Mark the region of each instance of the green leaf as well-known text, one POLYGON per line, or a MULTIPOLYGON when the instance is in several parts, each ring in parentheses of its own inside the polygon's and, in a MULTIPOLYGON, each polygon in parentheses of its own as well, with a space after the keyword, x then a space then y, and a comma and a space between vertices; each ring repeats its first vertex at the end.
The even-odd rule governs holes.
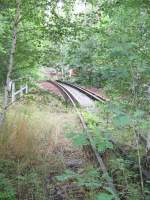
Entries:
POLYGON ((77 176, 76 173, 70 170, 65 170, 64 174, 60 175, 61 176, 56 176, 56 179, 59 181, 63 182, 76 177, 77 176))
POLYGON ((96 195, 96 200, 112 200, 113 199, 113 195, 105 193, 100 193, 96 195))
POLYGON ((83 175, 79 176, 78 175, 77 181, 78 179, 78 184, 79 186, 83 186, 91 189, 97 189, 101 187, 101 183, 99 179, 99 171, 98 173, 97 169, 91 168, 88 169, 87 168, 83 175))
POLYGON ((0 174, 0 199, 3 200, 7 199, 8 200, 13 200, 17 199, 15 197, 16 194, 15 189, 11 183, 12 182, 3 175, 5 174, 0 174))
POLYGON ((76 135, 73 139, 73 141, 74 145, 78 146, 82 146, 88 143, 87 140, 86 136, 83 134, 78 134, 80 135, 76 135))
POLYGON ((104 134, 103 136, 100 129, 96 128, 94 129, 93 138, 93 143, 97 148, 97 149, 100 153, 105 151, 107 149, 112 149, 113 147, 112 143, 110 142, 109 141, 109 137, 107 133, 106 132, 104 137, 104 134))
POLYGON ((137 118, 142 118, 144 115, 145 114, 144 111, 140 110, 136 110, 134 114, 134 117, 137 118))
POLYGON ((84 145, 88 143, 86 135, 84 133, 70 132, 71 133, 67 133, 66 136, 67 138, 72 140, 73 144, 76 146, 80 146, 84 145))
POLYGON ((116 125, 118 127, 124 127, 128 125, 130 125, 130 120, 129 116, 124 114, 125 115, 120 115, 116 116, 113 120, 114 125, 116 125))
POLYGON ((113 147, 112 143, 111 143, 107 140, 102 140, 104 141, 100 142, 99 143, 97 146, 98 151, 101 153, 105 151, 107 149, 113 149, 113 147))
POLYGON ((96 189, 100 188, 101 184, 98 180, 91 180, 90 178, 86 180, 81 177, 78 179, 78 184, 79 186, 83 186, 87 188, 96 189))

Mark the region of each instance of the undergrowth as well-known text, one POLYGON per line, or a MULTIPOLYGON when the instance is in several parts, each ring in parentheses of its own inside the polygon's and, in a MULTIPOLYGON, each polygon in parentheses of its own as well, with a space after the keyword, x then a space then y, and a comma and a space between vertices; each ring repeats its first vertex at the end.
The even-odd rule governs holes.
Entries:
MULTIPOLYGON (((149 123, 147 114, 143 111, 138 109, 129 111, 125 109, 125 105, 119 106, 115 104, 107 102, 105 105, 99 104, 97 110, 95 114, 87 112, 83 112, 84 117, 89 130, 88 130, 92 137, 93 144, 99 153, 101 155, 106 166, 109 174, 113 179, 114 184, 118 192, 120 200, 149 200, 150 190, 149 158, 146 151, 146 147, 141 140, 141 136, 142 137, 146 138, 148 134, 149 128, 149 123)), ((116 199, 110 188, 107 187, 107 182, 104 175, 102 173, 97 167, 97 165, 92 165, 95 167, 91 169, 90 174, 85 170, 81 172, 77 173, 66 171, 58 177, 58 180, 61 181, 73 180, 78 185, 86 189, 86 199, 93 200, 109 200, 116 199), (92 179, 91 174, 95 175, 97 171, 97 176, 96 174, 92 179)), ((89 144, 87 134, 83 131, 74 131, 67 134, 66 133, 66 137, 72 140, 73 144, 78 147, 83 147, 89 148, 89 144)))
POLYGON ((45 92, 39 92, 39 94, 30 94, 22 101, 17 103, 9 108, 6 119, 0 130, 0 200, 45 200, 50 198, 48 191, 47 184, 50 174, 61 172, 65 169, 65 167, 57 152, 57 147, 66 146, 67 140, 63 138, 63 134, 67 128, 65 124, 70 123, 72 128, 78 123, 74 114, 71 109, 66 107, 62 102, 45 92))
MULTIPOLYGON (((52 199, 56 192, 60 193, 63 192, 64 198, 70 200, 76 199, 97 200, 112 200, 117 199, 111 189, 108 187, 105 175, 101 171, 95 163, 87 161, 83 166, 77 169, 67 168, 64 159, 64 153, 70 159, 74 159, 71 154, 73 148, 80 149, 88 148, 89 143, 87 139, 87 136, 80 126, 76 116, 71 107, 67 107, 63 102, 50 95, 46 92, 28 94, 24 100, 11 107, 7 113, 7 117, 5 122, 2 126, 0 132, 0 200, 45 200, 52 199)), ((149 127, 146 114, 140 110, 125 112, 126 110, 110 103, 103 105, 98 105, 98 113, 92 114, 85 112, 83 114, 94 144, 97 150, 102 157, 104 162, 108 169, 109 174, 113 179, 116 188, 119 194, 120 200, 140 200, 144 197, 145 200, 149 200, 149 181, 143 173, 148 173, 149 166, 146 166, 145 157, 145 147, 140 141, 139 135, 146 137, 149 127)))

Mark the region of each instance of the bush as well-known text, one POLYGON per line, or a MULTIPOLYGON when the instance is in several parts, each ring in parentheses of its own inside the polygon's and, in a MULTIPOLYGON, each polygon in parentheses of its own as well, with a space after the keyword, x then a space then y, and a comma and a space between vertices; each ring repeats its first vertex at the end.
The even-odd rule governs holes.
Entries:
POLYGON ((17 199, 15 197, 15 192, 16 194, 15 190, 10 182, 10 180, 6 178, 3 174, 0 174, 0 200, 13 200, 17 199))

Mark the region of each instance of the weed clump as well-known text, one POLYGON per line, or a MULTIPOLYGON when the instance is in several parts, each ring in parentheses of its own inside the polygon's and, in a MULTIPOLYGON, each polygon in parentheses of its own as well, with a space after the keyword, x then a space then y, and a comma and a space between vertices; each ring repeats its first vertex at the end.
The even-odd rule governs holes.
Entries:
POLYGON ((10 108, 7 114, 7 117, 0 130, 0 200, 16 200, 14 199, 25 200, 29 199, 36 200, 45 200, 49 198, 48 194, 47 181, 49 178, 49 174, 54 174, 63 170, 64 170, 62 161, 57 153, 55 153, 57 146, 62 146, 67 144, 64 138, 63 140, 64 124, 70 120, 71 125, 76 119, 71 112, 64 107, 65 112, 58 111, 58 104, 57 99, 53 104, 52 109, 49 105, 50 97, 40 97, 35 95, 33 99, 31 96, 27 96, 23 102, 17 104, 10 108))

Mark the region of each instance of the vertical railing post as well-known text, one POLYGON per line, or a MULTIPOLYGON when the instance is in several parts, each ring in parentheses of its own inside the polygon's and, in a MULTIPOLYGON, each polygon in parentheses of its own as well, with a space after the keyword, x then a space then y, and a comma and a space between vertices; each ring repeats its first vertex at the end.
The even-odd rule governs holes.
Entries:
POLYGON ((23 86, 21 84, 20 89, 20 97, 24 96, 23 95, 23 86))
POLYGON ((27 95, 28 91, 28 86, 26 82, 26 88, 25 92, 27 95))
POLYGON ((12 104, 15 100, 15 82, 12 82, 12 104))

